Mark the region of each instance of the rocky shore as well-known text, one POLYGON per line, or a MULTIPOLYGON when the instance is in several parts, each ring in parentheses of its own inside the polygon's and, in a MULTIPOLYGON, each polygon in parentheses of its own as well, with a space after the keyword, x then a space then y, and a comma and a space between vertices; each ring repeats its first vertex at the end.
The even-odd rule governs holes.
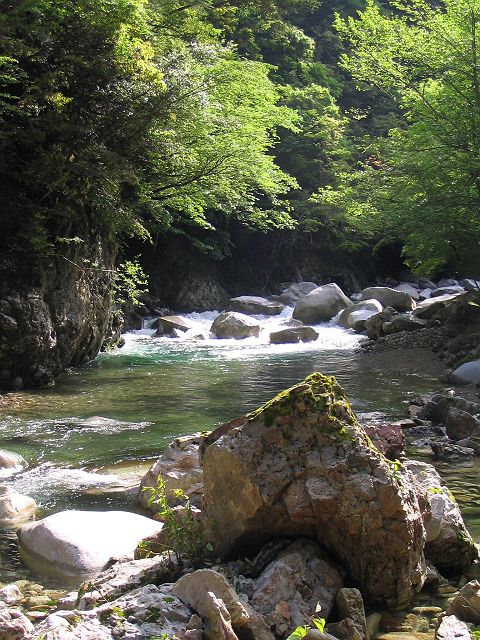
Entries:
POLYGON ((412 440, 419 428, 446 429, 446 439, 475 438, 479 425, 476 407, 452 396, 432 396, 410 406, 411 418, 388 424, 354 416, 344 392, 334 378, 315 373, 251 413, 226 424, 211 433, 177 438, 144 476, 138 498, 147 515, 107 512, 62 512, 22 527, 18 536, 23 557, 32 569, 53 576, 66 572, 81 588, 66 595, 25 582, 7 585, 0 592, 0 638, 50 640, 122 638, 129 639, 284 640, 298 628, 297 637, 346 640, 423 640, 468 637, 472 627, 480 622, 480 595, 478 551, 464 524, 457 504, 431 464, 405 458, 405 440, 412 440), (318 630, 312 617, 325 619, 326 627, 318 630))

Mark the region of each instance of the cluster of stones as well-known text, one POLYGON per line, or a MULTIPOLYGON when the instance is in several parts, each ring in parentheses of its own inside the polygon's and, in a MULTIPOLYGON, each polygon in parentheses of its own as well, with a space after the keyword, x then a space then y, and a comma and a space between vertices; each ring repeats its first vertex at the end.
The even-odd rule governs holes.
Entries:
MULTIPOLYGON (((168 638, 179 640, 283 640, 295 627, 306 624, 319 605, 328 625, 325 632, 309 631, 308 638, 351 640, 401 640, 383 632, 404 626, 409 614, 395 627, 386 614, 373 613, 366 617, 364 601, 369 609, 407 610, 428 583, 448 591, 449 586, 439 572, 458 575, 472 567, 478 552, 463 522, 458 506, 430 464, 405 460, 400 445, 397 460, 388 459, 374 444, 351 410, 343 390, 332 377, 313 374, 254 411, 209 433, 176 439, 144 477, 138 497, 143 506, 153 512, 153 518, 131 513, 62 512, 22 527, 19 533, 20 550, 27 565, 45 574, 84 582, 81 588, 43 611, 35 627, 22 610, 0 603, 0 639, 93 640, 168 638), (167 498, 180 519, 185 515, 177 489, 190 497, 191 508, 215 551, 216 564, 197 568, 182 565, 169 553, 147 556, 165 543, 165 526, 148 489, 157 487, 159 475, 164 478, 167 498)), ((452 615, 467 620, 456 608, 442 618, 443 609, 417 615, 429 632, 438 627, 437 637, 443 640, 452 615)))

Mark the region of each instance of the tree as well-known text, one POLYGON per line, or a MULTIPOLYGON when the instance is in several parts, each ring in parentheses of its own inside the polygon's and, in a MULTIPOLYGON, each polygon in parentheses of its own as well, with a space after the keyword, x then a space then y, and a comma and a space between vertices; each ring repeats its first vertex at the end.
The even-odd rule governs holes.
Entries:
POLYGON ((325 207, 343 208, 353 225, 379 237, 401 238, 410 266, 424 273, 432 273, 445 266, 474 272, 479 270, 478 240, 480 221, 480 0, 445 0, 440 6, 423 0, 391 1, 391 12, 386 12, 370 0, 357 19, 337 19, 337 28, 350 45, 353 53, 343 56, 342 65, 356 78, 359 88, 376 87, 400 103, 405 119, 404 125, 392 129, 387 138, 374 141, 365 152, 365 160, 359 171, 346 179, 341 191, 324 190, 318 197, 325 207))

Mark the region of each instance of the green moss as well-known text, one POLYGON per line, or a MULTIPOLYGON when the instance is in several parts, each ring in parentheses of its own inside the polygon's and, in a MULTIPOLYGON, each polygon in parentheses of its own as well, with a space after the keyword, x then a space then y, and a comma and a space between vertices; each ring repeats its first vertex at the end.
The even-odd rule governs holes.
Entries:
POLYGON ((355 439, 345 425, 357 426, 357 422, 344 391, 334 376, 328 376, 318 373, 313 373, 302 382, 280 393, 268 402, 247 415, 248 421, 255 421, 262 420, 266 427, 273 426, 279 417, 294 415, 300 416, 306 413, 318 413, 318 426, 331 432, 338 441, 342 442, 355 439))

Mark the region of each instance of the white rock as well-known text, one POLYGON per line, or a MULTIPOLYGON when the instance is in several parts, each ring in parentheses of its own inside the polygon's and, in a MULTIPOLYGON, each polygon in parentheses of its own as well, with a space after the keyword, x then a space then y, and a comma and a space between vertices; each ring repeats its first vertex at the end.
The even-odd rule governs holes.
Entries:
POLYGON ((359 320, 366 320, 373 315, 382 311, 383 307, 379 301, 374 299, 366 300, 354 304, 344 309, 341 313, 338 319, 338 324, 346 328, 352 328, 355 322, 359 320), (365 311, 372 312, 368 315, 355 315, 353 319, 351 318, 352 314, 356 314, 361 311, 365 311))
POLYGON ((480 280, 468 279, 466 279, 461 282, 461 284, 466 290, 467 291, 476 291, 480 290, 480 280))
POLYGON ((451 381, 457 384, 476 385, 480 383, 480 360, 474 360, 469 362, 464 363, 454 370, 451 376, 451 381))
POLYGON ((8 486, 0 485, 0 523, 6 524, 17 523, 30 519, 35 514, 37 507, 35 500, 16 491, 8 486))
POLYGON ((352 306, 352 302, 335 283, 330 283, 315 289, 306 296, 300 299, 295 306, 293 314, 293 318, 301 320, 306 323, 317 323, 330 320, 346 307, 352 306))
POLYGON ((10 452, 4 450, 0 450, 0 477, 9 477, 14 474, 19 472, 26 468, 27 464, 25 460, 18 454, 10 452))
POLYGON ((406 292, 387 287, 368 287, 362 291, 362 298, 365 300, 374 299, 379 301, 384 307, 389 306, 399 311, 410 311, 416 308, 416 304, 412 297, 406 292))
POLYGON ((396 287, 395 286, 395 290, 408 293, 413 299, 413 300, 417 301, 419 298, 419 292, 417 288, 408 283, 402 283, 396 287))
POLYGON ((0 601, 9 604, 13 604, 22 598, 22 594, 18 586, 14 583, 6 585, 0 589, 0 601))
POLYGON ((30 569, 39 571, 47 575, 68 578, 87 578, 98 574, 110 559, 132 554, 140 540, 161 530, 164 525, 144 516, 128 512, 112 511, 107 512, 65 511, 50 516, 42 520, 25 525, 18 533, 21 557, 30 569))

